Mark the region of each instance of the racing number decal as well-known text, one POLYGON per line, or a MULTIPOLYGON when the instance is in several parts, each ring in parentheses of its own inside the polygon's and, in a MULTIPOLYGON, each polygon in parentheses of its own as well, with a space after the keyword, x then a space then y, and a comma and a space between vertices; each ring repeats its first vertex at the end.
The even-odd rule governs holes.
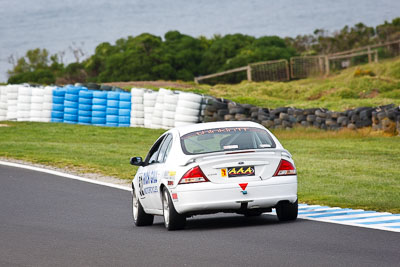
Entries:
POLYGON ((142 198, 144 196, 143 185, 143 178, 141 174, 138 178, 139 188, 139 193, 142 198))
POLYGON ((223 177, 227 177, 227 169, 221 169, 221 176, 223 177))

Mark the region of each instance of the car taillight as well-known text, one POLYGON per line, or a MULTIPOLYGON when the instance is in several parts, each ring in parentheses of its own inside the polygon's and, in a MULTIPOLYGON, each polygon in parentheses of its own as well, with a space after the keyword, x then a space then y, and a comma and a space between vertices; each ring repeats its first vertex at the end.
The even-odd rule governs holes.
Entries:
POLYGON ((296 175, 295 174, 297 173, 295 168, 293 165, 293 164, 286 160, 282 159, 274 175, 275 176, 296 175))
POLYGON ((209 182, 209 181, 206 177, 202 171, 199 166, 197 166, 192 168, 184 174, 179 183, 180 184, 198 183, 203 182, 209 182))

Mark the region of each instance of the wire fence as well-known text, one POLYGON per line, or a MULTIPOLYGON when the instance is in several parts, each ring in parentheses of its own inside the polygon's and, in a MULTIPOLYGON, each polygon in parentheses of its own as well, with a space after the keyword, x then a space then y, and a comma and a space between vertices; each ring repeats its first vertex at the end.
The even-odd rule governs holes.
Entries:
POLYGON ((309 56, 305 57, 292 57, 290 60, 291 79, 297 79, 306 78, 312 76, 317 76, 325 72, 326 67, 325 66, 325 60, 326 60, 324 56, 309 56))
POLYGON ((290 64, 286 59, 253 63, 243 67, 218 73, 194 78, 196 83, 207 80, 215 82, 215 77, 219 77, 220 81, 223 75, 240 75, 236 72, 242 72, 241 76, 236 77, 238 81, 246 79, 245 71, 247 74, 247 80, 259 82, 264 81, 288 81, 292 79, 301 79, 316 76, 327 76, 331 72, 348 68, 354 66, 368 63, 377 62, 381 59, 391 58, 400 56, 400 40, 388 42, 381 44, 377 44, 350 50, 335 53, 327 55, 322 55, 298 57, 294 57, 290 58, 290 64))
POLYGON ((251 80, 256 82, 263 81, 286 81, 290 80, 289 69, 289 64, 287 60, 283 59, 283 60, 270 61, 255 63, 249 65, 250 69, 250 74, 251 80))

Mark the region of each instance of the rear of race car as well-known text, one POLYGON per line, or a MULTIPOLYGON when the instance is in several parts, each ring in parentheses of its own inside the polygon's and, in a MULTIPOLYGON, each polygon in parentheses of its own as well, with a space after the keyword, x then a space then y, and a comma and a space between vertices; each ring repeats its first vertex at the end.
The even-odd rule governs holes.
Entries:
POLYGON ((284 149, 275 137, 264 129, 256 127, 226 127, 209 130, 192 132, 181 137, 182 147, 186 162, 170 191, 176 211, 181 214, 190 215, 224 212, 234 212, 244 214, 267 212, 281 204, 296 205, 296 217, 297 215, 297 172, 293 161, 289 152, 284 149))
POLYGON ((280 152, 269 153, 257 152, 248 152, 252 157, 243 155, 234 157, 226 155, 216 158, 205 160, 198 164, 192 164, 189 169, 182 177, 176 187, 171 190, 175 207, 178 212, 182 214, 201 214, 217 212, 232 212, 245 213, 250 210, 254 210, 267 211, 271 208, 276 207, 279 202, 285 201, 293 203, 297 200, 297 176, 293 161, 289 158, 282 157, 280 152))

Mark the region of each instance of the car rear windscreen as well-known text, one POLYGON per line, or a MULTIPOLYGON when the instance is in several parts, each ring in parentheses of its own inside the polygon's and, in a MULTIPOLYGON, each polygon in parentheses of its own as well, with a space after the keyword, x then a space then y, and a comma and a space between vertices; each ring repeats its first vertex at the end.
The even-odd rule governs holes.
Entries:
POLYGON ((181 142, 182 148, 185 154, 198 154, 214 152, 250 149, 256 149, 275 148, 276 146, 269 133, 265 130, 259 128, 249 127, 226 127, 222 128, 216 128, 197 131, 186 134, 181 137, 181 142))

